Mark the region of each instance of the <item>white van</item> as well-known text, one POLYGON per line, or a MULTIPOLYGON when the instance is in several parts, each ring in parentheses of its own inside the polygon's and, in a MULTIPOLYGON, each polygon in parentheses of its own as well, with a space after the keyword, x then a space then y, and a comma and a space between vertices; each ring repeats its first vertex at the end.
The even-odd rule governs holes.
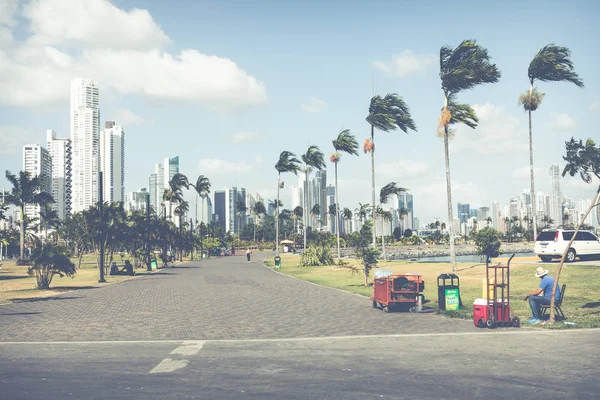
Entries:
MULTIPOLYGON (((568 243, 571 239, 575 231, 569 230, 556 229, 554 230, 546 230, 539 233, 535 243, 534 252, 542 261, 547 262, 554 258, 561 258, 564 251, 568 243)), ((574 262, 577 256, 581 260, 585 260, 595 256, 600 256, 600 242, 598 237, 591 232, 583 231, 579 231, 567 253, 566 258, 566 262, 574 262)))

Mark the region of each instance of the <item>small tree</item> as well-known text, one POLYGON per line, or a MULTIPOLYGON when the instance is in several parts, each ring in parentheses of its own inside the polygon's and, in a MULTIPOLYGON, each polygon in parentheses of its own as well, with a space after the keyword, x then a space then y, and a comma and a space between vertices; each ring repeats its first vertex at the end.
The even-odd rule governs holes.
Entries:
POLYGON ((37 289, 49 289, 52 280, 55 275, 72 277, 76 273, 75 264, 69 260, 69 252, 66 248, 52 245, 35 248, 32 257, 33 265, 28 268, 28 272, 31 276, 36 275, 37 289))
POLYGON ((350 238, 351 245, 355 248, 355 253, 361 267, 364 277, 364 285, 368 287, 368 280, 371 269, 375 267, 378 263, 379 251, 377 248, 370 247, 370 241, 372 233, 371 227, 372 225, 372 221, 366 221, 362 227, 358 235, 351 235, 350 238))
POLYGON ((490 259, 499 255, 499 250, 501 245, 500 240, 500 233, 494 229, 489 227, 485 227, 473 235, 478 255, 486 255, 486 264, 489 263, 490 259))

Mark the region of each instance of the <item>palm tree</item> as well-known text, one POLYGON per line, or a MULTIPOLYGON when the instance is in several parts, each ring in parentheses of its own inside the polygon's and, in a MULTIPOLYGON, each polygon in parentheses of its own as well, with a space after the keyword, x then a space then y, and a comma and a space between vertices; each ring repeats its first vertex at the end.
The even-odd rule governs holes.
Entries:
MULTIPOLYGON (((353 215, 352 211, 348 208, 344 208, 342 212, 342 216, 343 218, 346 222, 346 227, 347 229, 345 230, 347 234, 350 229, 348 227, 348 223, 352 220, 353 215)), ((339 247, 339 243, 338 241, 338 245, 339 247)))
MULTIPOLYGON (((308 201, 308 178, 310 173, 312 169, 316 169, 320 171, 325 168, 324 154, 320 150, 317 146, 311 145, 308 149, 306 153, 301 156, 304 166, 303 170, 305 174, 303 193, 304 203, 303 207, 306 208, 308 201)), ((304 249, 307 243, 306 229, 304 229, 303 240, 304 249)), ((305 212, 304 217, 305 221, 304 222, 305 228, 307 225, 307 212, 305 212)))
POLYGON ((195 184, 193 187, 197 194, 196 199, 196 225, 198 221, 197 219, 198 211, 197 209, 198 197, 202 197, 202 207, 204 210, 204 199, 207 194, 210 193, 211 184, 208 178, 203 175, 199 175, 195 184))
POLYGON ((564 81, 574 83, 577 87, 584 88, 583 82, 574 70, 574 66, 570 59, 571 51, 566 47, 558 46, 552 43, 540 49, 529 65, 528 71, 528 75, 530 86, 528 92, 519 96, 519 104, 528 112, 529 126, 529 147, 530 169, 531 195, 533 231, 534 239, 537 235, 537 213, 535 197, 533 156, 532 135, 532 111, 536 110, 544 99, 545 94, 538 91, 534 84, 536 80, 544 82, 555 82, 564 81))
MULTIPOLYGON (((296 224, 299 219, 303 219, 304 211, 303 213, 303 208, 300 206, 296 206, 293 211, 293 215, 292 217, 294 220, 296 224)), ((295 232, 299 233, 299 226, 296 226, 297 231, 295 232)))
POLYGON ((40 224, 44 229, 44 240, 42 243, 47 240, 48 232, 48 228, 59 228, 61 221, 58 215, 57 211, 52 209, 49 204, 44 204, 40 209, 40 224))
MULTIPOLYGON (((408 129, 417 131, 416 125, 412 119, 409 108, 402 98, 395 93, 391 93, 382 98, 378 95, 372 97, 369 108, 369 114, 366 119, 371 126, 371 138, 366 140, 363 148, 364 152, 371 152, 372 186, 372 196, 373 218, 376 205, 375 188, 374 133, 374 128, 386 132, 400 128, 403 132, 408 133, 408 129)), ((372 233, 373 241, 373 247, 376 247, 376 224, 374 224, 372 233)))
MULTIPOLYGON (((396 186, 396 182, 390 182, 383 187, 380 191, 380 204, 382 205, 386 203, 392 195, 397 195, 407 191, 407 189, 396 186)), ((387 260, 387 256, 386 254, 384 238, 383 225, 382 226, 382 244, 383 248, 384 260, 387 260)), ((381 210, 377 213, 382 217, 382 221, 388 218, 388 212, 381 210)), ((391 213, 389 213, 389 220, 391 220, 391 213)))
POLYGON ((337 204, 330 204, 328 208, 328 213, 331 220, 333 220, 337 217, 338 213, 338 209, 337 204))
POLYGON ((487 50, 477 44, 475 40, 464 40, 459 46, 454 49, 444 45, 440 50, 440 75, 444 97, 444 105, 440 119, 440 133, 443 137, 444 145, 446 174, 450 249, 452 270, 456 272, 456 258, 454 242, 454 232, 449 159, 449 143, 450 132, 449 125, 463 123, 472 128, 476 128, 478 120, 475 113, 469 105, 456 103, 454 96, 461 91, 473 88, 484 83, 496 83, 500 78, 501 74, 496 65, 491 63, 487 50))
POLYGON ((277 195, 275 220, 276 230, 276 256, 279 256, 279 208, 280 204, 279 197, 280 188, 282 188, 283 182, 281 182, 281 173, 292 172, 296 175, 300 168, 300 161, 296 157, 294 153, 287 151, 282 151, 280 154, 279 159, 275 165, 275 169, 277 170, 278 174, 277 195))
POLYGON ((357 213, 359 217, 361 224, 362 224, 364 220, 366 220, 369 213, 369 209, 372 209, 369 204, 364 204, 359 202, 359 208, 357 209, 357 213))
POLYGON ((402 207, 396 210, 398 215, 400 225, 401 229, 402 235, 404 234, 404 224, 403 217, 408 215, 408 209, 402 207))
POLYGON ((310 213, 312 222, 314 223, 314 217, 316 216, 320 216, 321 213, 319 204, 315 204, 311 209, 310 213))
POLYGON ((263 202, 261 201, 257 201, 254 205, 251 210, 255 217, 254 230, 254 242, 256 242, 256 233, 257 217, 262 214, 266 214, 266 210, 263 202))
POLYGON ((51 194, 41 191, 43 175, 31 177, 30 173, 25 171, 20 171, 18 176, 13 174, 8 169, 5 175, 7 179, 13 186, 10 193, 5 198, 6 203, 14 205, 20 208, 20 258, 24 259, 24 247, 26 231, 25 214, 25 209, 27 205, 40 205, 52 203, 54 202, 51 194))
POLYGON ((487 225, 489 227, 493 220, 491 216, 490 218, 489 215, 486 219, 487 225))
MULTIPOLYGON (((341 158, 340 152, 358 156, 358 143, 355 137, 351 134, 349 129, 342 129, 339 133, 336 139, 332 141, 335 152, 330 157, 330 161, 334 163, 335 173, 335 200, 336 204, 339 204, 338 174, 338 163, 341 158)), ((338 254, 338 260, 341 259, 340 238, 340 234, 339 223, 340 219, 339 210, 339 206, 337 209, 338 213, 336 217, 337 244, 338 254)))

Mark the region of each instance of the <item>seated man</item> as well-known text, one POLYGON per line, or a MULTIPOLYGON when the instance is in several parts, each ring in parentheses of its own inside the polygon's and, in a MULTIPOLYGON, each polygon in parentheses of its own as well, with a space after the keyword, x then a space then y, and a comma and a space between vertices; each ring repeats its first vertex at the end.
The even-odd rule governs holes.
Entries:
POLYGON ((121 273, 133 276, 135 274, 133 270, 133 266, 129 260, 126 260, 123 269, 120 271, 121 273))
MULTIPOLYGON (((528 300, 532 313, 532 318, 525 322, 532 324, 539 323, 541 318, 540 311, 540 304, 549 305, 551 302, 551 296, 554 283, 554 279, 548 275, 548 270, 546 270, 542 267, 537 267, 535 275, 536 277, 541 279, 539 288, 524 297, 524 300, 528 300)), ((555 301, 558 301, 560 297, 560 287, 557 285, 555 296, 555 301)))
POLYGON ((111 265, 109 274, 112 275, 119 275, 120 273, 120 272, 115 262, 114 261, 111 265))

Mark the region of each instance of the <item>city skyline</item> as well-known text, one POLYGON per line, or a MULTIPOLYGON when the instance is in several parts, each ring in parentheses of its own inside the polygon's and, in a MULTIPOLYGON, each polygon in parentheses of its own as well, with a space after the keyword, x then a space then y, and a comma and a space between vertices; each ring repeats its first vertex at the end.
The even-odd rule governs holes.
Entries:
MULTIPOLYGON (((0 26, 9 34, 0 41, 0 49, 7 54, 3 84, 8 89, 0 95, 0 168, 16 172, 23 144, 45 142, 44 132, 51 128, 60 137, 70 137, 69 82, 75 77, 92 78, 102 94, 101 113, 124 127, 131 156, 127 155, 126 194, 145 186, 156 161, 171 153, 181 156, 181 171, 189 177, 208 176, 215 189, 238 186, 272 200, 275 196, 277 176, 273 166, 283 149, 300 155, 313 143, 327 155, 334 150, 330 144, 342 127, 350 129, 361 143, 370 134, 365 119, 371 94, 399 93, 409 105, 419 131, 407 135, 401 132, 376 133, 376 190, 391 180, 408 189, 415 199, 414 215, 424 224, 438 216, 446 220, 445 180, 443 172, 443 143, 435 134, 442 97, 436 67, 441 45, 457 46, 464 38, 476 38, 503 72, 501 82, 461 94, 460 100, 471 104, 481 119, 477 130, 459 126, 450 145, 454 210, 459 202, 491 207, 496 200, 503 205, 529 187, 526 116, 516 103, 519 94, 528 89, 527 66, 540 47, 551 42, 571 48, 575 68, 586 84, 585 90, 563 83, 538 83, 546 98, 534 115, 534 161, 537 191, 550 195, 549 167, 556 162, 562 172, 565 140, 592 136, 600 107, 599 84, 594 75, 599 56, 593 51, 598 31, 594 18, 600 7, 594 2, 580 2, 575 8, 556 1, 547 12, 550 18, 562 17, 560 26, 530 20, 525 16, 548 2, 531 2, 525 5, 472 3, 466 16, 474 23, 444 32, 442 15, 453 15, 449 5, 442 4, 438 14, 432 16, 425 5, 392 4, 376 23, 363 20, 362 15, 373 9, 363 2, 347 9, 311 2, 298 6, 251 9, 247 4, 237 3, 216 5, 175 3, 169 7, 159 2, 91 0, 87 2, 55 2, 53 7, 42 7, 49 2, 2 2, 0 26), (70 23, 74 14, 91 16, 92 4, 99 26, 83 32, 70 23), (395 14, 411 15, 410 21, 398 25, 391 16, 395 14), (507 31, 505 21, 523 26, 524 32, 507 31), (179 17, 176 23, 167 16, 173 11, 199 18, 179 17), (26 54, 45 68, 28 68, 26 54), (245 20, 223 18, 238 12, 248 16, 245 20), (131 35, 126 26, 138 26, 139 35, 131 35), (136 8, 149 10, 143 17, 131 10, 136 8), (345 23, 361 27, 351 31, 343 28, 345 23), (285 28, 286 39, 274 32, 285 28)), ((339 166, 340 206, 354 208, 359 203, 370 203, 370 160, 361 152, 360 157, 343 156, 339 166)), ((563 195, 574 200, 591 199, 595 188, 576 177, 561 178, 563 195)), ((291 194, 282 190, 283 204, 291 204, 291 194)), ((297 179, 289 173, 281 177, 289 185, 297 179)), ((0 185, 9 186, 2 175, 0 185)))

